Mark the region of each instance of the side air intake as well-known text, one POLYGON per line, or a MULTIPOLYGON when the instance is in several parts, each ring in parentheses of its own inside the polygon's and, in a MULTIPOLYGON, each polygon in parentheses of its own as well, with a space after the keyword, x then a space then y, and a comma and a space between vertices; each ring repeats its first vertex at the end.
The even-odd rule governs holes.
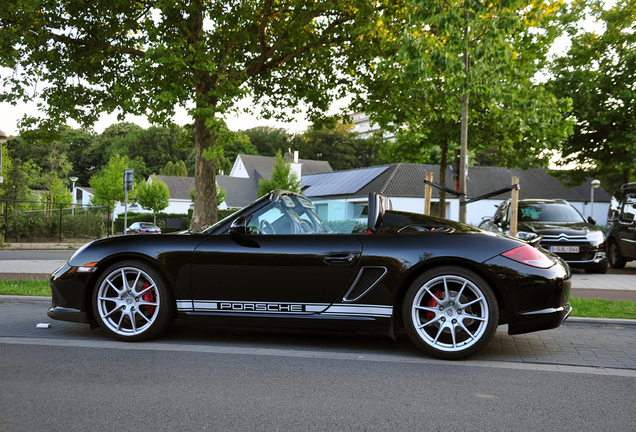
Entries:
POLYGON ((374 287, 385 275, 388 270, 384 267, 363 267, 360 271, 351 288, 344 297, 342 301, 349 302, 353 302, 358 300, 374 287))

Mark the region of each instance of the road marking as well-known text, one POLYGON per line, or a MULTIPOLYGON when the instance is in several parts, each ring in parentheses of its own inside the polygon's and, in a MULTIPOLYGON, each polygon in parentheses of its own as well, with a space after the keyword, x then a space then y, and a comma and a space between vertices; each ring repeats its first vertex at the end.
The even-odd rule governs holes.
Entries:
POLYGON ((573 373, 636 378, 636 370, 559 365, 474 360, 452 361, 447 361, 425 358, 388 354, 365 354, 344 352, 291 350, 283 349, 233 347, 209 345, 179 344, 168 344, 155 342, 131 343, 112 341, 99 341, 56 339, 32 338, 0 337, 0 344, 51 346, 103 349, 140 350, 182 352, 234 355, 269 356, 359 361, 374 361, 379 362, 461 366, 549 372, 573 373))

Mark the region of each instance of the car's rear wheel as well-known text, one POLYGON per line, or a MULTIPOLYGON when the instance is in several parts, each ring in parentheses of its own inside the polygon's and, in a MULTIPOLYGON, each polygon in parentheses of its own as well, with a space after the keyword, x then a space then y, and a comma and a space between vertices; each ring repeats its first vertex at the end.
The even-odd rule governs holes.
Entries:
POLYGON ((175 302, 172 294, 164 277, 157 271, 147 264, 139 261, 125 261, 109 267, 100 278, 93 294, 93 305, 96 318, 101 328, 117 339, 127 341, 138 341, 145 340, 155 337, 164 331, 170 324, 174 316, 175 302))
POLYGON ((498 324, 498 307, 496 298, 488 283, 472 271, 457 266, 444 266, 425 272, 413 282, 406 293, 403 309, 403 314, 406 330, 412 341, 425 352, 442 359, 460 359, 473 355, 485 347, 493 337, 498 324))
POLYGON ((620 269, 624 268, 626 264, 626 260, 621 256, 620 249, 616 241, 613 240, 609 242, 608 249, 608 260, 611 267, 614 268, 620 269))

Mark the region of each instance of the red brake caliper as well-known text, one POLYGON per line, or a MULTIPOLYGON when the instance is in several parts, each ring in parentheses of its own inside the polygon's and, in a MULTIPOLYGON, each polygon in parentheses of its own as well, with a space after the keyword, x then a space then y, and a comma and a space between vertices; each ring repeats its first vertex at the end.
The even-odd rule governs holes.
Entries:
MULTIPOLYGON (((434 308, 438 304, 435 298, 441 298, 442 294, 441 290, 434 293, 435 295, 436 296, 430 299, 428 303, 428 307, 434 308)), ((435 313, 431 311, 427 311, 426 314, 427 321, 432 321, 435 317, 435 313)))
MULTIPOLYGON (((142 299, 147 302, 154 302, 155 298, 154 294, 152 290, 148 290, 143 296, 142 299)), ((153 316, 156 306, 147 305, 146 307, 148 312, 148 316, 153 316)), ((143 285, 144 290, 145 289, 147 288, 151 285, 147 282, 146 281, 143 285)))

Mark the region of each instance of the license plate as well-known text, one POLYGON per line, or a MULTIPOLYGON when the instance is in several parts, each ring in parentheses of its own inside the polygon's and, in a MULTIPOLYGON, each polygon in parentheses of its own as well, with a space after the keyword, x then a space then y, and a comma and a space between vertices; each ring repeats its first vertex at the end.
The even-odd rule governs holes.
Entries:
POLYGON ((550 246, 549 249, 551 252, 560 253, 578 253, 579 251, 579 247, 577 246, 550 246))

